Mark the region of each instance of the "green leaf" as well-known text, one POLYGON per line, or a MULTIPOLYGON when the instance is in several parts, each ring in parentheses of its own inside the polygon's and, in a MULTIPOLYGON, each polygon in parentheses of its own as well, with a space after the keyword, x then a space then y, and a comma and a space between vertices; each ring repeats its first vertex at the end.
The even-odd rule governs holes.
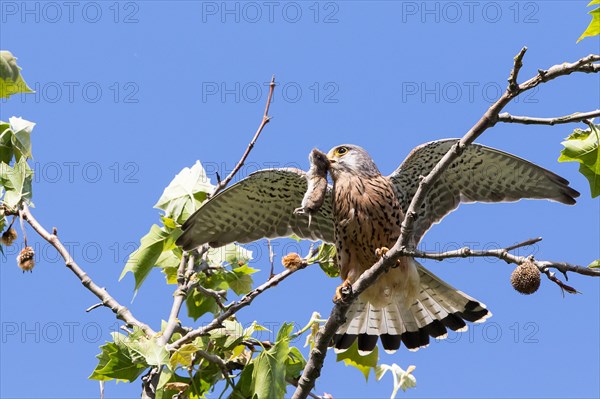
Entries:
POLYGON ((159 366, 168 364, 169 360, 169 354, 164 345, 160 345, 155 338, 148 339, 144 337, 137 340, 128 342, 127 346, 143 357, 148 365, 159 366))
POLYGON ((11 142, 15 152, 15 156, 17 160, 23 157, 28 158, 32 158, 30 136, 35 124, 35 123, 26 120, 19 117, 11 117, 9 119, 11 131, 12 131, 11 142))
POLYGON ((222 370, 213 362, 201 361, 198 368, 192 378, 189 390, 185 392, 189 394, 189 398, 205 398, 205 393, 214 390, 215 384, 223 378, 222 370))
POLYGON ((291 347, 286 360, 286 377, 294 379, 300 377, 306 364, 306 361, 299 349, 295 347, 291 347))
POLYGON ((564 147, 558 160, 560 162, 579 162, 580 166, 579 171, 587 178, 590 185, 591 195, 594 198, 600 195, 600 153, 599 149, 600 125, 592 125, 590 129, 585 130, 577 129, 561 143, 564 147))
POLYGON ((600 175, 596 173, 589 168, 585 164, 580 164, 579 168, 579 172, 587 179, 590 186, 591 194, 592 198, 598 197, 600 194, 600 175))
POLYGON ((232 393, 230 394, 229 399, 245 399, 252 398, 253 393, 252 389, 254 369, 254 363, 250 363, 245 366, 243 370, 240 374, 239 378, 233 389, 232 393))
POLYGON ((323 243, 319 246, 317 254, 312 258, 308 260, 308 264, 318 263, 321 269, 330 277, 338 277, 340 273, 339 268, 336 263, 336 250, 335 245, 323 243))
POLYGON ((231 243, 221 247, 208 249, 207 259, 211 265, 217 266, 221 266, 226 263, 236 266, 246 263, 252 259, 252 252, 239 245, 231 243))
POLYGON ((150 232, 141 239, 140 247, 131 254, 123 270, 119 279, 120 280, 125 276, 127 272, 133 272, 135 280, 135 290, 137 291, 154 266, 156 265, 161 255, 164 251, 169 251, 175 247, 174 241, 181 233, 180 229, 172 232, 168 232, 156 225, 152 225, 150 232))
POLYGON ((284 323, 280 329, 279 330, 277 335, 276 342, 287 340, 289 341, 291 335, 293 331, 294 325, 291 323, 284 323))
POLYGON ((161 220, 162 221, 164 226, 170 229, 174 229, 177 228, 177 223, 172 219, 164 216, 160 216, 161 220))
MULTIPOLYGON (((188 315, 193 318, 196 319, 209 312, 216 314, 219 312, 219 308, 215 300, 212 296, 206 296, 196 289, 194 289, 191 294, 187 297, 186 301, 188 310, 188 315)), ((202 287, 217 290, 226 290, 230 287, 225 280, 225 270, 214 271, 208 278, 205 274, 198 274, 199 283, 202 287)))
POLYGON ((16 58, 8 51, 0 51, 0 98, 7 98, 12 95, 20 93, 30 93, 34 92, 31 90, 23 79, 20 72, 21 68, 17 65, 16 58))
MULTIPOLYGON (((592 15, 592 20, 586 29, 582 34, 577 40, 577 43, 586 37, 592 37, 600 34, 600 8, 596 8, 588 13, 592 15)), ((592 0, 588 5, 588 7, 593 5, 600 4, 600 2, 596 0, 592 0)))
POLYGON ((188 312, 188 316, 196 320, 206 313, 218 314, 219 308, 214 298, 204 295, 195 289, 190 293, 186 299, 186 305, 188 312))
POLYGON ((231 349, 238 345, 244 338, 244 331, 242 326, 237 320, 231 319, 227 319, 222 323, 224 327, 213 330, 209 333, 211 338, 215 340, 219 346, 225 349, 231 349))
POLYGON ((11 168, 7 163, 0 163, 0 186, 4 187, 6 191, 4 196, 3 201, 9 208, 15 209, 20 205, 22 201, 27 201, 31 199, 32 180, 33 172, 24 158, 22 158, 14 164, 14 168, 11 168))
POLYGON ((307 334, 305 341, 304 347, 305 347, 309 346, 311 351, 313 349, 317 335, 319 331, 320 327, 320 322, 317 320, 321 318, 321 315, 317 312, 313 312, 313 316, 311 318, 312 323, 310 323, 310 334, 307 334))
POLYGON ((0 162, 4 163, 9 164, 13 157, 14 156, 13 149, 12 139, 13 133, 10 129, 10 124, 5 122, 0 122, 0 162))
POLYGON ((396 364, 395 363, 391 365, 383 364, 377 367, 375 371, 376 375, 378 381, 381 380, 387 371, 391 371, 393 376, 394 384, 392 393, 389 399, 394 399, 396 396, 399 389, 406 391, 407 389, 416 387, 416 379, 411 373, 415 370, 415 366, 410 365, 406 371, 405 371, 396 364))
POLYGON ((293 329, 293 325, 285 323, 279 331, 276 343, 270 348, 261 352, 253 361, 254 365, 252 376, 252 391, 257 399, 284 398, 286 390, 286 360, 290 352, 289 345, 289 335, 293 329))
POLYGON ((251 325, 245 329, 244 330, 243 334, 245 338, 251 338, 254 334, 254 332, 259 331, 269 331, 268 329, 261 325, 260 325, 255 321, 253 321, 251 325))
POLYGON ((336 361, 343 361, 346 366, 351 366, 357 368, 364 376, 367 381, 369 376, 370 370, 376 368, 378 359, 378 347, 376 346, 374 350, 370 353, 365 356, 360 355, 358 351, 357 341, 355 341, 348 350, 337 354, 336 361))
POLYGON ((229 286, 237 295, 241 295, 246 294, 252 290, 253 284, 253 280, 250 274, 256 273, 258 270, 250 267, 246 264, 232 269, 232 271, 225 272, 225 279, 229 285, 229 286))
POLYGON ((294 234, 291 235, 287 237, 287 238, 291 239, 297 242, 301 242, 302 240, 303 239, 298 236, 294 234))
POLYGON ((197 208, 200 203, 206 200, 207 194, 212 192, 214 188, 206 174, 200 162, 198 160, 191 168, 185 168, 178 174, 175 177, 165 189, 159 200, 154 207, 165 211, 166 217, 170 218, 178 222, 183 223, 197 208))
POLYGON ((179 366, 186 367, 191 366, 193 354, 200 349, 197 345, 193 344, 185 344, 172 354, 169 360, 170 367, 174 370, 179 366))
POLYGON ((588 268, 600 268, 600 259, 598 259, 594 261, 588 265, 588 268))
POLYGON ((100 347, 101 352, 97 357, 99 361, 98 365, 89 377, 91 379, 104 381, 113 379, 132 382, 136 380, 144 371, 149 366, 143 363, 139 357, 132 353, 126 344, 129 338, 122 334, 118 333, 111 333, 114 342, 109 342, 100 347))
POLYGON ((173 250, 163 252, 159 257, 156 262, 156 266, 161 268, 166 277, 167 284, 177 284, 177 271, 181 260, 180 256, 177 256, 173 250))

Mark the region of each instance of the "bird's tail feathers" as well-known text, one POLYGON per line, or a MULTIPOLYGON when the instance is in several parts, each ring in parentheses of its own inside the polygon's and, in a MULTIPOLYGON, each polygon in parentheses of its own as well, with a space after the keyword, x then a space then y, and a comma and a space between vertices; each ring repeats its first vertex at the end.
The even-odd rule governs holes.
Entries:
POLYGON ((439 339, 447 338, 447 328, 456 331, 467 331, 466 321, 478 323, 486 320, 491 314, 482 303, 447 284, 419 264, 420 289, 413 303, 407 306, 402 295, 395 296, 386 306, 378 307, 359 297, 350 307, 346 315, 346 322, 336 333, 334 340, 334 347, 337 353, 345 351, 357 340, 359 353, 367 354, 374 350, 379 336, 385 352, 392 353, 399 349, 402 342, 410 350, 417 350, 428 345, 431 337, 439 339))

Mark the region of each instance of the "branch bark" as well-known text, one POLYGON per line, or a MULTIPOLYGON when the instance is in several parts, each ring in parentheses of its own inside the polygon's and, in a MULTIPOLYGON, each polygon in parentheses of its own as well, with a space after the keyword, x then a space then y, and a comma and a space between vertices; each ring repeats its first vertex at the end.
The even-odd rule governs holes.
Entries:
MULTIPOLYGON (((161 345, 166 345, 174 332, 178 324, 178 316, 184 301, 191 290, 195 288, 201 291, 204 295, 211 296, 215 299, 220 308, 224 309, 219 293, 200 286, 196 283, 190 281, 193 274, 194 264, 196 257, 184 251, 178 271, 177 277, 178 285, 177 289, 175 290, 173 303, 168 322, 160 341, 161 345), (187 265, 187 271, 185 265, 188 258, 187 265)), ((258 128, 242 156, 230 174, 223 180, 219 182, 209 197, 210 198, 226 187, 227 185, 239 171, 244 164, 265 126, 270 120, 268 114, 275 86, 275 76, 272 77, 269 87, 269 92, 261 122, 258 128)), ((208 251, 208 245, 204 245, 200 250, 198 258, 208 251)))
POLYGON ((499 115, 498 118, 498 122, 509 123, 516 123, 529 125, 531 124, 548 125, 553 126, 551 125, 579 122, 594 118, 600 116, 600 110, 593 111, 582 113, 578 112, 568 115, 551 118, 540 118, 524 116, 518 116, 512 115, 506 112, 499 115))
POLYGON ((476 250, 466 247, 456 250, 439 253, 430 253, 417 250, 406 250, 402 251, 403 255, 418 258, 432 259, 440 261, 446 259, 454 258, 479 257, 493 257, 504 260, 506 263, 519 265, 527 261, 531 262, 553 282, 570 293, 576 293, 577 291, 571 287, 567 286, 550 272, 549 269, 555 269, 562 273, 568 281, 567 272, 571 272, 583 275, 595 277, 600 277, 600 269, 594 269, 565 262, 543 261, 534 260, 532 256, 518 256, 510 253, 509 251, 541 241, 541 238, 536 238, 516 245, 500 249, 488 250, 476 250))
POLYGON ((239 311, 241 309, 250 305, 255 298, 263 292, 277 285, 297 271, 304 268, 308 265, 304 263, 296 269, 288 269, 274 276, 258 287, 254 289, 239 300, 230 305, 226 310, 205 326, 192 330, 176 341, 166 347, 170 351, 174 351, 183 345, 192 341, 197 337, 204 335, 210 331, 220 327, 222 322, 239 311))
POLYGON ((179 323, 178 316, 183 303, 187 296, 188 292, 186 288, 189 277, 186 277, 186 264, 192 263, 192 267, 195 260, 194 256, 190 255, 186 252, 183 252, 179 267, 178 266, 177 277, 178 287, 173 295, 174 297, 172 306, 166 326, 161 337, 159 338, 158 343, 162 345, 166 345, 175 331, 176 328, 179 323))
POLYGON ((262 120, 255 134, 249 143, 244 153, 230 174, 223 180, 219 182, 210 197, 214 196, 216 194, 226 187, 227 185, 240 170, 259 137, 263 129, 270 120, 268 114, 275 86, 275 76, 273 76, 270 83, 269 88, 269 92, 262 120))
POLYGON ((592 64, 600 60, 600 55, 590 55, 572 63, 566 63, 553 66, 547 70, 539 70, 537 75, 521 84, 517 83, 518 76, 527 47, 524 47, 517 55, 514 60, 514 64, 508 79, 508 87, 500 99, 493 104, 477 122, 439 161, 429 174, 422 179, 409 207, 402 224, 400 237, 384 258, 375 263, 371 268, 364 272, 361 276, 352 286, 352 291, 344 303, 339 303, 334 306, 329 318, 315 339, 315 345, 311 351, 310 356, 292 399, 305 399, 314 386, 315 380, 319 377, 329 343, 337 330, 345 320, 345 314, 353 300, 382 274, 395 264, 398 258, 405 255, 408 248, 415 245, 412 235, 412 228, 416 219, 417 211, 425 199, 426 194, 433 184, 449 166, 462 152, 465 147, 470 144, 488 129, 494 126, 498 121, 498 116, 505 106, 518 95, 539 85, 561 76, 565 76, 575 72, 594 73, 600 71, 600 64, 592 64))
MULTIPOLYGON (((181 262, 178 269, 177 279, 178 285, 173 295, 174 297, 172 306, 167 324, 159 341, 160 344, 174 349, 178 348, 181 344, 175 346, 176 343, 191 335, 194 337, 184 342, 189 342, 199 335, 193 335, 199 330, 193 330, 189 332, 175 343, 171 345, 167 345, 173 334, 176 330, 180 323, 178 318, 182 305, 191 291, 195 288, 202 292, 204 295, 213 297, 219 306, 224 312, 212 321, 220 320, 213 328, 217 328, 225 319, 235 313, 231 308, 225 309, 218 292, 201 287, 197 281, 192 281, 191 279, 194 273, 194 267, 195 259, 200 258, 209 250, 209 246, 205 245, 199 249, 198 257, 192 254, 183 251, 181 262), (187 258, 187 269, 185 266, 187 258)), ((272 77, 269 87, 269 92, 261 122, 259 126, 239 161, 229 175, 223 181, 219 180, 215 188, 208 198, 212 197, 225 188, 242 167, 254 146, 264 128, 270 121, 268 114, 275 86, 275 76, 272 77)), ((150 389, 155 389, 158 380, 153 380, 148 383, 151 384, 150 389)), ((253 300, 252 296, 248 304, 253 300)))
POLYGON ((117 301, 104 289, 95 284, 91 278, 75 261, 56 234, 49 233, 34 217, 31 213, 27 205, 23 204, 20 213, 22 219, 28 223, 40 236, 54 247, 65 261, 65 265, 74 273, 81 282, 83 286, 93 293, 97 298, 101 300, 102 305, 112 310, 119 319, 125 322, 128 326, 140 328, 146 335, 151 336, 156 333, 146 324, 135 318, 131 312, 117 301))

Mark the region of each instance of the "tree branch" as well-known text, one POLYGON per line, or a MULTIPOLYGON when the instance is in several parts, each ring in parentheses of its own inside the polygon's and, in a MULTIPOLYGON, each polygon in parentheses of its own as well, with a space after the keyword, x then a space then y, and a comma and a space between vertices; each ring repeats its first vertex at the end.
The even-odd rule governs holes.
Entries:
POLYGON ((466 247, 456 250, 439 253, 430 253, 417 250, 403 250, 402 255, 418 258, 432 259, 440 261, 448 258, 484 257, 493 257, 504 260, 506 263, 519 265, 527 261, 531 262, 553 282, 557 284, 562 289, 570 293, 578 293, 575 289, 565 284, 557 278, 549 269, 553 268, 560 271, 568 281, 567 272, 572 272, 587 276, 600 277, 600 270, 590 268, 571 264, 564 262, 542 261, 535 260, 532 256, 519 256, 509 253, 509 251, 541 241, 541 238, 536 238, 506 248, 490 250, 476 250, 466 247))
POLYGON ((239 171, 243 165, 249 154, 253 148, 263 129, 270 120, 268 114, 275 86, 275 76, 273 76, 270 83, 269 88, 269 92, 262 120, 254 136, 248 145, 244 153, 239 161, 230 174, 223 180, 219 182, 210 197, 214 196, 216 194, 227 186, 227 185, 239 171))
POLYGON ((159 345, 166 345, 173 334, 179 323, 178 316, 183 303, 187 296, 188 292, 186 288, 187 282, 189 277, 186 277, 185 272, 186 268, 186 264, 190 263, 193 265, 195 259, 194 255, 191 255, 184 251, 177 272, 177 277, 178 287, 173 295, 174 297, 172 306, 166 327, 158 341, 159 345))
MULTIPOLYGON (((221 299, 222 295, 219 292, 201 287, 198 281, 191 281, 194 269, 195 257, 184 251, 182 257, 178 270, 177 278, 178 286, 173 295, 174 297, 169 319, 162 335, 159 341, 160 345, 167 345, 173 334, 180 324, 178 316, 184 301, 194 287, 204 295, 213 297, 220 308, 226 311, 222 314, 232 314, 236 311, 229 313, 231 308, 226 310, 221 299), (185 268, 186 258, 189 257, 187 270, 185 268)), ((212 193, 207 196, 210 198, 225 188, 242 167, 267 123, 271 120, 268 114, 275 86, 275 76, 272 77, 269 87, 269 91, 262 119, 258 128, 242 156, 230 174, 224 180, 220 180, 218 173, 217 176, 218 182, 212 193)), ((209 250, 209 246, 205 243, 199 250, 197 258, 201 258, 209 250)), ((181 341, 196 330, 193 330, 177 341, 181 341)), ((220 319, 219 324, 228 316, 221 319, 219 315, 215 320, 220 319)))
POLYGON ((549 125, 564 124, 568 123, 579 122, 600 116, 600 110, 593 111, 582 113, 578 112, 568 115, 552 118, 539 118, 524 116, 515 116, 506 112, 499 115, 497 121, 505 123, 516 123, 530 125, 530 124, 549 125))
POLYGON ((600 55, 590 55, 575 62, 556 65, 546 70, 540 70, 536 76, 521 84, 517 84, 518 73, 521 67, 521 61, 527 49, 523 48, 515 58, 514 65, 509 76, 509 85, 505 92, 485 113, 477 122, 438 162, 428 175, 421 180, 418 188, 412 199, 401 227, 401 233, 397 241, 384 258, 375 263, 372 267, 365 271, 352 286, 352 291, 344 301, 335 305, 327 321, 315 339, 315 343, 309 358, 292 399, 306 399, 320 373, 326 354, 327 348, 337 329, 343 324, 348 308, 358 295, 374 282, 378 277, 389 269, 404 253, 409 245, 415 245, 412 233, 417 211, 424 201, 427 193, 433 184, 450 165, 462 152, 465 147, 470 144, 489 128, 494 126, 498 120, 498 115, 511 100, 520 94, 550 80, 576 72, 593 73, 600 71, 600 64, 591 64, 600 60, 600 55))
POLYGON ((270 288, 274 287, 297 271, 305 268, 308 264, 304 263, 295 269, 288 269, 274 276, 258 287, 254 289, 239 300, 232 304, 222 313, 205 326, 192 330, 176 341, 169 345, 166 346, 169 351, 173 351, 181 346, 210 331, 221 327, 221 323, 228 318, 236 313, 241 309, 250 305, 255 298, 263 292, 270 288))
POLYGON ((64 246, 56 234, 49 233, 34 217, 31 213, 27 205, 23 203, 20 213, 21 217, 45 240, 54 247, 65 261, 65 265, 73 272, 85 287, 101 300, 103 306, 107 307, 113 311, 119 319, 125 322, 128 326, 140 328, 146 335, 151 336, 156 334, 148 325, 137 320, 129 310, 118 302, 104 289, 95 284, 86 272, 78 265, 64 246))
POLYGON ((508 79, 509 84, 508 89, 512 91, 516 90, 518 87, 518 83, 517 81, 519 72, 523 65, 522 61, 527 50, 527 48, 525 45, 520 51, 514 58, 514 64, 508 79))
POLYGON ((228 379, 229 374, 226 362, 222 358, 215 354, 210 353, 206 351, 199 349, 194 354, 203 359, 209 362, 216 364, 222 372, 224 378, 228 379))
MULTIPOLYGON (((182 305, 188 294, 194 287, 205 295, 213 297, 222 310, 224 307, 218 292, 201 287, 197 282, 190 282, 193 272, 194 264, 196 257, 190 255, 184 251, 182 257, 178 270, 177 275, 178 286, 174 294, 174 298, 172 307, 167 325, 159 343, 166 345, 174 332, 178 323, 178 316, 182 305), (185 268, 186 260, 189 257, 187 272, 185 268)), ((275 78, 273 75, 269 87, 270 88, 262 120, 255 134, 248 145, 246 150, 231 173, 223 180, 219 182, 213 191, 209 196, 209 198, 216 194, 226 186, 240 170, 261 133, 263 129, 270 120, 268 113, 272 99, 275 83, 275 78)), ((199 257, 208 251, 208 245, 204 245, 200 250, 199 257)))

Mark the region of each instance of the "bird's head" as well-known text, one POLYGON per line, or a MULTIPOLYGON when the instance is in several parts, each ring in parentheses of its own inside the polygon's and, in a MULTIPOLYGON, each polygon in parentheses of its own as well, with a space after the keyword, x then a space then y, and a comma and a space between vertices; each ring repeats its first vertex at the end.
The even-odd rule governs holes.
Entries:
POLYGON ((349 144, 345 144, 334 147, 328 152, 327 157, 330 163, 330 169, 332 177, 334 180, 339 176, 345 173, 367 177, 374 177, 380 175, 380 173, 377 167, 366 150, 358 146, 349 144))

